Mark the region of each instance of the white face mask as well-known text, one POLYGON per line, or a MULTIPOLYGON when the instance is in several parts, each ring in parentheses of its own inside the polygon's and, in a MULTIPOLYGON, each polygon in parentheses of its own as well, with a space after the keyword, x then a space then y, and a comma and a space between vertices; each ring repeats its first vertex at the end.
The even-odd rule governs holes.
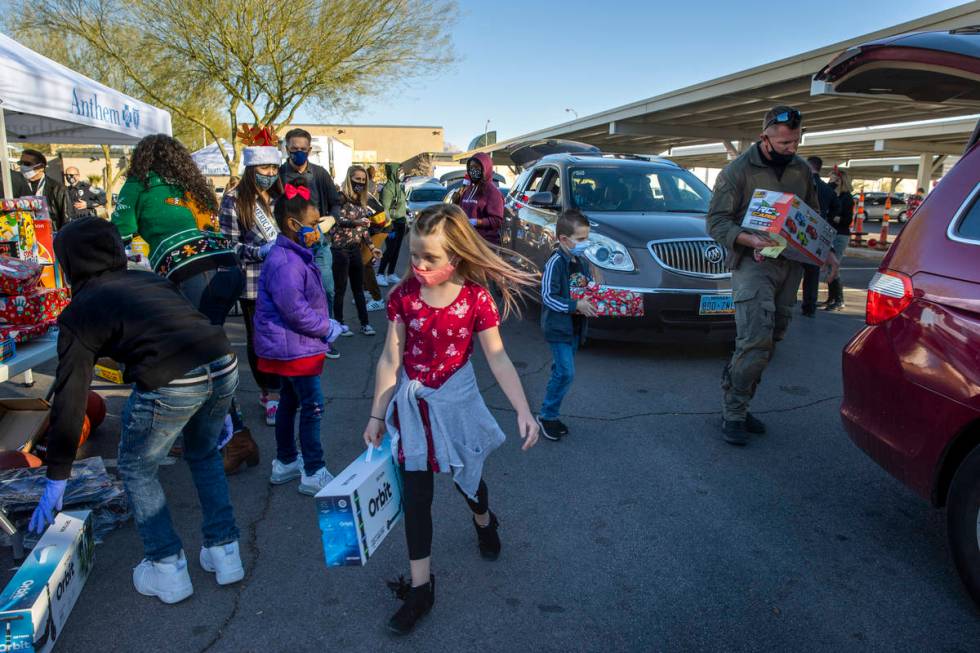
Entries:
POLYGON ((31 180, 35 177, 36 173, 39 169, 39 166, 23 166, 23 165, 19 167, 21 173, 26 179, 31 180))

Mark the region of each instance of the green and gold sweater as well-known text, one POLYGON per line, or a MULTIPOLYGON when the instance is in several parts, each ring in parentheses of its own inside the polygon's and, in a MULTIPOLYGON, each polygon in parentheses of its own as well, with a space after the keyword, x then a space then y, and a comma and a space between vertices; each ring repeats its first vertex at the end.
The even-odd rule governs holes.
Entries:
POLYGON ((150 264, 157 273, 178 283, 201 272, 221 267, 231 267, 239 265, 230 240, 221 233, 217 216, 206 210, 200 210, 179 185, 168 182, 152 171, 145 182, 133 178, 127 179, 120 192, 112 218, 127 246, 135 234, 140 235, 150 246, 150 264))

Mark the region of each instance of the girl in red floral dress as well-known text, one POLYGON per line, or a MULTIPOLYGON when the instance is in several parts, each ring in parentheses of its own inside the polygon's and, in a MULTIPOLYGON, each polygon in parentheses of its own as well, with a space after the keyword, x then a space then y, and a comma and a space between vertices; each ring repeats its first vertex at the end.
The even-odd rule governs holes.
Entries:
POLYGON ((410 245, 413 272, 390 293, 387 307, 389 323, 385 347, 377 366, 374 402, 363 440, 370 446, 378 446, 386 430, 392 437, 393 452, 402 468, 404 510, 411 571, 411 586, 403 584, 396 589, 404 603, 387 624, 391 630, 406 635, 434 604, 434 577, 430 572, 432 522, 433 474, 449 471, 471 509, 481 555, 493 561, 500 553, 497 516, 489 509, 487 485, 482 478, 482 467, 487 455, 503 442, 504 436, 479 394, 470 360, 474 341, 478 339, 494 376, 517 413, 517 424, 525 451, 536 443, 539 432, 514 366, 505 351, 499 334, 500 314, 487 288, 492 282, 501 291, 504 317, 513 310, 521 288, 536 284, 536 276, 516 270, 503 261, 474 230, 463 211, 452 204, 439 204, 422 211, 411 228, 410 245))

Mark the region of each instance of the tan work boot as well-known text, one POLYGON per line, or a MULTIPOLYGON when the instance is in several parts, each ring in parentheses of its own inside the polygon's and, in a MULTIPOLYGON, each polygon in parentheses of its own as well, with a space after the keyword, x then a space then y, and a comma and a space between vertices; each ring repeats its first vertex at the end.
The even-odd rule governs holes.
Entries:
POLYGON ((260 458, 259 450, 247 427, 235 433, 231 439, 222 450, 224 470, 227 475, 236 474, 240 469, 243 462, 250 467, 258 466, 260 458))

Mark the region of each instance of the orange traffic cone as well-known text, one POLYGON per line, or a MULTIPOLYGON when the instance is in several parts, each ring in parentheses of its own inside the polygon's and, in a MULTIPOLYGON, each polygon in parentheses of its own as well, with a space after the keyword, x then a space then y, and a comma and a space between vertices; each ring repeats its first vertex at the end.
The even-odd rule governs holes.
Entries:
POLYGON ((865 212, 864 206, 865 198, 863 190, 859 193, 859 199, 854 230, 852 234, 852 245, 857 246, 864 246, 864 240, 863 223, 865 212))
POLYGON ((878 244, 879 249, 885 250, 889 247, 888 238, 888 234, 890 218, 891 202, 891 198, 889 193, 886 197, 879 243, 878 244))

